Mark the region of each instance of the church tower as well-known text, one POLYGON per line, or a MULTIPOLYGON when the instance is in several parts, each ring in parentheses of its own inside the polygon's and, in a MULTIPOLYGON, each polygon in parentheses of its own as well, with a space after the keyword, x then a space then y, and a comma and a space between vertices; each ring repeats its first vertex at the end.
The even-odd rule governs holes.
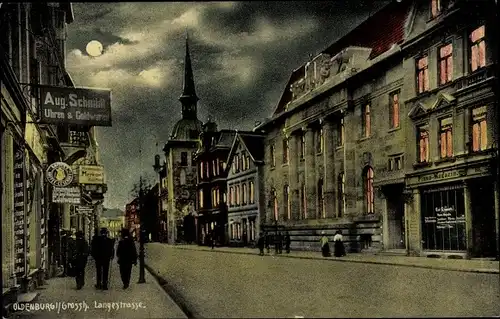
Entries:
POLYGON ((189 49, 189 41, 187 33, 186 36, 186 51, 185 56, 184 71, 183 88, 182 95, 178 98, 182 105, 182 119, 197 119, 197 103, 199 99, 196 94, 194 79, 191 61, 189 49))

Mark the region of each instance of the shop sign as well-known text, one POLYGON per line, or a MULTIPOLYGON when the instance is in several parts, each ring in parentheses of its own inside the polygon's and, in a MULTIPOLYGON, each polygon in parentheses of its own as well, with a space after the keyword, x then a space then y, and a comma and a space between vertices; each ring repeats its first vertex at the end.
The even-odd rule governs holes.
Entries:
POLYGON ((59 187, 65 187, 69 185, 73 180, 74 176, 72 168, 67 164, 63 162, 55 162, 49 166, 46 172, 48 182, 54 186, 59 187))
POLYGON ((15 266, 15 272, 18 277, 24 275, 26 267, 25 262, 26 262, 25 245, 25 194, 24 171, 24 158, 23 150, 16 145, 14 152, 14 232, 15 266))
POLYGON ((76 206, 76 209, 77 213, 82 214, 92 214, 93 212, 93 207, 91 206, 79 205, 81 206, 76 206))
POLYGON ((55 203, 80 204, 81 200, 81 191, 79 187, 54 187, 52 193, 52 202, 55 203))
POLYGON ((103 166, 95 165, 80 165, 78 168, 78 183, 83 184, 104 184, 104 168, 103 166))
POLYGON ((452 170, 454 171, 438 172, 431 174, 423 175, 418 177, 418 182, 425 182, 436 181, 446 179, 453 178, 461 176, 460 172, 456 170, 452 170))
POLYGON ((41 122, 48 124, 78 125, 89 126, 111 126, 111 91, 108 89, 86 88, 56 87, 54 86, 40 86, 40 96, 41 122))

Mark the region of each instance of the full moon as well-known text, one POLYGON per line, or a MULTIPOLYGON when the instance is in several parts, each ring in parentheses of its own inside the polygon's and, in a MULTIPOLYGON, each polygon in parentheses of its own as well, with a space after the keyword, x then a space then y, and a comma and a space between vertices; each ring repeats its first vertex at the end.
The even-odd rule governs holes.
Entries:
POLYGON ((87 44, 86 49, 87 52, 89 56, 95 57, 100 56, 103 52, 103 46, 100 42, 96 40, 92 40, 87 44))

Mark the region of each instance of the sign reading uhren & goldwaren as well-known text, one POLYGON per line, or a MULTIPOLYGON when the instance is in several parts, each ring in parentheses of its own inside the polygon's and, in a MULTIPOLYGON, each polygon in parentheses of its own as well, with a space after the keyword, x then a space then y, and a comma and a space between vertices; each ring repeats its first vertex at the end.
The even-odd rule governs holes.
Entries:
POLYGON ((111 91, 107 89, 87 88, 55 87, 53 86, 40 86, 40 100, 41 122, 51 124, 67 124, 93 126, 111 126, 111 91))

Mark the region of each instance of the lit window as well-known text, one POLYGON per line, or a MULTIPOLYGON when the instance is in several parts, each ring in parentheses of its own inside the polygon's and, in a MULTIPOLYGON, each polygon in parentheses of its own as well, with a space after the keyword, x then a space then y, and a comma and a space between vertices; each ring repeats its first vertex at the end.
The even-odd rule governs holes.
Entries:
POLYGON ((440 158, 448 158, 453 156, 453 145, 452 138, 453 140, 452 127, 452 118, 448 117, 440 120, 440 137, 439 141, 440 147, 440 158))
POLYGON ((199 207, 202 208, 204 207, 204 202, 203 191, 201 188, 199 191, 199 207))
POLYGON ((429 162, 430 155, 429 140, 429 132, 427 126, 423 126, 418 128, 418 137, 419 157, 419 161, 420 163, 424 163, 429 162))
POLYGON ((255 197, 254 184, 251 180, 251 182, 249 182, 249 190, 250 194, 249 201, 252 205, 253 204, 255 200, 254 199, 255 197))
POLYGON ((398 128, 400 124, 400 113, 399 96, 399 92, 398 92, 391 94, 390 105, 390 122, 391 128, 398 128))
POLYGON ((233 206, 235 202, 234 197, 234 190, 232 186, 229 189, 229 202, 230 206, 233 206))
POLYGON ((240 187, 241 186, 237 185, 235 190, 236 204, 236 205, 240 205, 240 187))
POLYGON ((428 64, 428 60, 427 56, 425 56, 417 60, 417 75, 418 93, 422 93, 428 91, 429 89, 429 85, 428 64))
POLYGON ((441 10, 441 1, 439 0, 431 0, 431 10, 432 16, 433 18, 437 17, 440 14, 441 10))
POLYGON ((474 71, 485 66, 486 66, 486 54, 485 31, 485 26, 481 26, 472 32, 470 36, 471 44, 471 71, 474 71))
POLYGON ((270 148, 270 154, 271 166, 274 167, 276 166, 275 155, 275 149, 274 145, 271 145, 270 148))
POLYGON ((247 191, 247 187, 246 183, 243 183, 242 188, 242 194, 243 204, 247 204, 247 195, 248 197, 247 191))
POLYGON ((204 176, 204 163, 202 162, 200 162, 200 178, 202 178, 203 180, 204 176))
POLYGON ((279 217, 278 202, 276 191, 273 191, 272 194, 273 200, 273 204, 274 210, 273 208, 274 216, 274 220, 277 221, 279 217))
POLYGON ((441 85, 447 83, 451 81, 453 76, 453 59, 452 50, 453 52, 452 44, 448 44, 443 46, 439 49, 439 65, 440 83, 441 85))
POLYGON ((291 206, 289 194, 290 189, 288 185, 285 185, 284 188, 284 202, 286 206, 286 215, 288 220, 292 219, 291 218, 291 206))
POLYGON ((283 164, 288 164, 289 158, 289 141, 286 137, 284 140, 283 138, 283 164))
POLYGON ((216 162, 214 159, 212 162, 212 166, 213 176, 217 176, 216 162))
POLYGON ((339 198, 338 205, 338 212, 337 217, 341 217, 343 214, 345 210, 346 201, 345 184, 345 175, 343 172, 339 174, 338 181, 338 194, 339 198))
POLYGON ((369 214, 373 214, 374 212, 374 192, 373 179, 374 175, 373 170, 371 167, 367 167, 365 171, 365 187, 366 205, 367 213, 369 214))
POLYGON ((474 152, 481 151, 487 149, 487 121, 486 117, 487 111, 486 106, 482 106, 472 110, 472 151, 474 152))
POLYGON ((236 172, 239 172, 241 168, 240 165, 240 156, 238 153, 235 157, 236 172))
POLYGON ((368 104, 364 107, 363 112, 363 131, 364 137, 369 137, 371 134, 371 116, 370 105, 368 104))

